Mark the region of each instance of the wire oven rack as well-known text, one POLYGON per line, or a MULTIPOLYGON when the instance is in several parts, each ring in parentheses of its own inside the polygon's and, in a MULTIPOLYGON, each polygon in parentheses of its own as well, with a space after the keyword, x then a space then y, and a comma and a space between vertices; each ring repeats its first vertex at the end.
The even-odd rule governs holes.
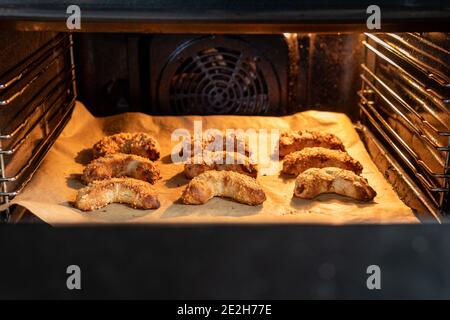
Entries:
POLYGON ((438 34, 406 33, 395 34, 391 33, 375 34, 366 33, 363 43, 365 47, 365 61, 361 66, 362 89, 358 93, 360 99, 359 108, 364 124, 373 129, 383 140, 410 175, 415 178, 419 186, 428 196, 434 205, 434 209, 442 214, 449 214, 450 146, 450 64, 450 52, 435 39, 438 34))
POLYGON ((76 99, 75 74, 73 55, 73 44, 72 35, 67 33, 59 33, 32 55, 11 69, 7 73, 0 76, 0 111, 5 120, 0 123, 0 204, 9 202, 12 198, 19 194, 31 179, 47 153, 70 118, 76 99))

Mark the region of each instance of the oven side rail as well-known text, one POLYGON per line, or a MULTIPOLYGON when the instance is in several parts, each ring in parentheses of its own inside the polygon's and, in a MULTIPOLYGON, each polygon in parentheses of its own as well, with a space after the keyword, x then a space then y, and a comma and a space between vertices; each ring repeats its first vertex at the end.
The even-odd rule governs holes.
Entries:
MULTIPOLYGON (((8 42, 1 54, 5 58, 1 64, 0 89, 0 204, 7 203, 21 192, 30 181, 52 146, 70 119, 76 100, 75 67, 74 62, 72 33, 48 33, 40 37, 33 33, 26 34, 13 32, 9 34, 2 34, 4 40, 8 42), (11 66, 7 61, 16 63, 11 66), (28 49, 21 48, 28 44, 28 49)), ((9 220, 9 209, 1 218, 9 220)))

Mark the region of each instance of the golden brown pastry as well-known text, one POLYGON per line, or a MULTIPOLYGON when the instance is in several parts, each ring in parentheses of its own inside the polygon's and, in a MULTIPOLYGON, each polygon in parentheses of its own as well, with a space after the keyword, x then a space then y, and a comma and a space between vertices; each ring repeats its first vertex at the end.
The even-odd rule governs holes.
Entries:
POLYGON ((261 204, 266 200, 266 196, 262 188, 256 180, 248 176, 231 171, 207 171, 197 176, 191 180, 183 192, 182 197, 183 204, 203 204, 215 196, 230 198, 238 202, 250 205, 257 205, 261 204))
POLYGON ((217 152, 209 152, 203 157, 199 158, 199 163, 195 163, 195 158, 192 156, 190 163, 185 164, 184 168, 184 172, 187 178, 191 179, 200 174, 209 170, 226 171, 232 171, 247 175, 256 179, 258 172, 258 168, 256 164, 252 163, 250 159, 244 155, 234 152, 227 152, 219 151, 217 152), (230 161, 233 163, 226 163, 230 161))
POLYGON ((311 199, 323 193, 335 193, 361 201, 371 201, 376 195, 376 193, 365 178, 357 175, 351 171, 338 168, 329 167, 327 168, 311 168, 300 174, 296 179, 294 191, 294 196, 306 199, 311 199))
POLYGON ((144 157, 154 161, 160 158, 160 146, 156 139, 146 133, 139 132, 137 133, 120 133, 105 137, 96 143, 93 147, 94 158, 100 157, 108 154, 119 153, 132 154, 144 157))
POLYGON ((288 174, 297 175, 311 168, 315 168, 336 167, 352 171, 357 174, 361 174, 363 168, 360 162, 354 159, 347 153, 339 150, 335 150, 319 147, 314 147, 312 148, 305 148, 299 151, 288 154, 284 159, 282 172, 288 174))
POLYGON ((307 147, 321 147, 325 148, 338 150, 345 151, 345 148, 341 140, 333 134, 316 131, 303 130, 299 131, 292 131, 284 132, 280 134, 279 145, 279 155, 281 158, 292 152, 299 151, 307 147))
MULTIPOLYGON (((209 145, 209 151, 227 151, 227 144, 234 147, 233 151, 242 154, 246 156, 250 156, 252 154, 251 149, 245 137, 240 135, 234 134, 230 134, 222 133, 223 140, 219 144, 218 149, 214 149, 214 147, 210 145, 215 143, 216 139, 216 135, 204 135, 201 137, 201 143, 199 151, 207 150, 209 145)), ((191 137, 191 139, 187 139, 183 141, 183 145, 185 145, 185 148, 191 148, 191 156, 194 156, 195 149, 195 141, 200 139, 200 138, 191 137)), ((183 149, 181 149, 179 153, 180 156, 183 156, 183 149)), ((231 150, 228 151, 231 152, 231 150)))
POLYGON ((134 208, 143 209, 154 209, 159 208, 160 204, 155 190, 146 182, 130 178, 111 178, 113 179, 94 181, 86 187, 79 190, 77 196, 75 203, 75 207, 84 211, 90 211, 98 209, 112 203, 122 203, 127 204, 134 208))
POLYGON ((131 154, 115 153, 95 159, 85 167, 82 177, 83 182, 89 183, 95 180, 103 180, 115 177, 125 177, 125 176, 140 180, 146 181, 153 184, 159 179, 161 179, 160 172, 155 163, 146 158, 131 154))

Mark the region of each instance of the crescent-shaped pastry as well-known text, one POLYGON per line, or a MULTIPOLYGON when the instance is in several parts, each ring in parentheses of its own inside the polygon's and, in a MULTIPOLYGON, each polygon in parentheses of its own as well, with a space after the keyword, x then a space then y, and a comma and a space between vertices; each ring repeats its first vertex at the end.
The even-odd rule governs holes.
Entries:
POLYGON ((258 168, 256 164, 252 163, 250 159, 246 156, 235 152, 227 152, 220 151, 216 152, 207 153, 199 159, 199 163, 195 163, 196 159, 194 157, 190 159, 190 163, 186 163, 184 167, 184 172, 187 178, 191 179, 207 171, 213 170, 222 171, 233 171, 256 178, 258 173, 258 168))
POLYGON ((284 159, 282 172, 288 174, 297 175, 311 168, 316 168, 335 167, 352 171, 357 174, 361 174, 363 168, 360 162, 351 157, 348 153, 338 150, 333 150, 320 147, 314 147, 312 148, 305 148, 299 151, 288 154, 284 159))
POLYGON ((281 158, 292 152, 299 151, 307 147, 321 147, 325 148, 338 150, 345 151, 345 148, 341 140, 336 136, 332 134, 318 131, 300 130, 302 131, 292 131, 284 132, 280 134, 279 143, 279 155, 281 158))
POLYGON ((115 154, 108 154, 103 157, 95 159, 84 168, 82 179, 84 182, 89 183, 95 180, 103 180, 118 177, 130 177, 136 179, 145 181, 154 184, 157 180, 161 178, 159 169, 152 161, 146 158, 131 154, 113 153, 115 154))
POLYGON ((159 208, 160 204, 156 192, 151 186, 151 185, 143 181, 130 178, 111 178, 113 179, 95 181, 86 187, 79 190, 74 204, 76 208, 85 211, 90 211, 98 209, 113 203, 123 203, 138 209, 154 209, 159 208))
POLYGON ((296 179, 294 191, 294 196, 306 199, 311 199, 323 193, 334 193, 349 197, 361 201, 371 201, 376 195, 375 190, 369 185, 367 180, 364 178, 355 174, 354 172, 343 169, 331 167, 326 168, 311 168, 300 174, 296 179))
POLYGON ((252 152, 250 147, 245 136, 235 134, 231 134, 221 133, 222 140, 217 143, 217 149, 214 149, 216 142, 217 137, 214 135, 205 135, 196 139, 194 136, 189 139, 184 140, 182 144, 183 147, 178 154, 182 157, 184 153, 183 151, 190 148, 191 152, 191 156, 195 156, 196 149, 196 143, 200 144, 199 145, 199 151, 207 150, 212 152, 225 151, 232 152, 236 152, 242 154, 246 156, 251 156, 252 152), (227 145, 234 149, 227 150, 227 145), (199 140, 198 142, 195 140, 199 140))
POLYGON ((203 204, 212 198, 216 196, 229 198, 240 203, 251 205, 257 205, 261 204, 267 199, 263 189, 255 179, 245 175, 231 171, 207 171, 197 176, 191 180, 183 192, 182 197, 181 197, 184 204, 203 204))
POLYGON ((94 159, 109 154, 117 153, 132 154, 144 157, 154 161, 160 158, 160 148, 159 144, 155 138, 146 133, 139 132, 137 133, 120 133, 105 137, 96 143, 93 147, 94 159))

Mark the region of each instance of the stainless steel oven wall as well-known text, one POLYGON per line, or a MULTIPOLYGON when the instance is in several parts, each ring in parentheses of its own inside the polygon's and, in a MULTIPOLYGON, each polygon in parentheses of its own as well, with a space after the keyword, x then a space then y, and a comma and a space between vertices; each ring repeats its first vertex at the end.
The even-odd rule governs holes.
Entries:
POLYGON ((293 64, 296 68, 296 87, 295 94, 296 100, 290 110, 296 112, 311 109, 327 111, 343 112, 356 121, 358 113, 355 107, 358 101, 357 92, 360 88, 359 78, 360 66, 363 60, 363 48, 360 33, 334 33, 326 34, 316 33, 303 34, 296 34, 298 53, 298 61, 293 64))
POLYGON ((75 90, 72 45, 72 37, 66 33, 32 32, 19 32, 9 31, 0 33, 0 41, 2 45, 0 65, 0 203, 6 202, 19 193, 30 179, 68 120, 75 101, 75 90))
POLYGON ((76 65, 78 97, 95 116, 105 116, 123 112, 138 111, 143 111, 142 92, 141 88, 145 86, 145 78, 140 79, 145 66, 145 59, 140 59, 141 35, 124 34, 82 33, 74 35, 75 67, 76 65))

